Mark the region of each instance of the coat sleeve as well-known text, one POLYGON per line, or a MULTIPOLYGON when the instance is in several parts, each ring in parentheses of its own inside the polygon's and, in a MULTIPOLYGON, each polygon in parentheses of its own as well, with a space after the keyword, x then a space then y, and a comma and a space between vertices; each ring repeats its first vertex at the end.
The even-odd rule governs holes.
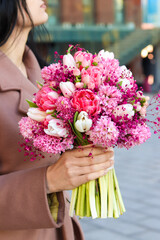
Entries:
POLYGON ((60 227, 63 223, 65 208, 63 193, 61 192, 57 193, 57 198, 59 203, 58 216, 57 222, 54 221, 51 215, 47 199, 45 180, 46 180, 46 167, 42 167, 40 168, 31 169, 27 170, 23 170, 3 175, 0 176, 0 230, 16 230, 29 229, 52 228, 56 228, 60 227))

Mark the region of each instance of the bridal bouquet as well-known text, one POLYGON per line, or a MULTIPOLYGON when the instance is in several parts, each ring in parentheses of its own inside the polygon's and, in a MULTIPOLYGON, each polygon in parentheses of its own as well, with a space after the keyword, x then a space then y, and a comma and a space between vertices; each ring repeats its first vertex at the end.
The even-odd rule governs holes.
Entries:
MULTIPOLYGON (((35 95, 32 102, 28 101, 30 107, 28 111, 28 117, 23 117, 19 123, 21 133, 28 143, 40 151, 55 154, 61 153, 74 147, 79 147, 90 144, 100 145, 107 149, 111 147, 128 148, 144 143, 151 135, 150 129, 147 125, 146 112, 148 97, 144 96, 142 91, 138 88, 131 71, 124 66, 120 66, 118 60, 114 58, 114 54, 109 52, 102 50, 97 54, 92 54, 81 49, 76 49, 75 53, 71 55, 72 46, 70 46, 66 55, 62 56, 58 63, 52 64, 42 70, 42 77, 44 80, 44 85, 38 83, 39 90, 35 95)), ((126 211, 123 202, 114 168, 111 168, 105 176, 82 185, 73 190, 70 207, 70 216, 73 216, 74 210, 76 214, 81 217, 103 218, 112 217, 117 218, 126 211)))

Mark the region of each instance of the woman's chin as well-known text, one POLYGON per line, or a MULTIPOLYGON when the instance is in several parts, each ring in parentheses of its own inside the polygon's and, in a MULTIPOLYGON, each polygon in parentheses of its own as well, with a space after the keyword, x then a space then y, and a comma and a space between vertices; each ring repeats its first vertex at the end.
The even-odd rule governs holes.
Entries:
POLYGON ((34 24, 36 26, 44 24, 48 21, 48 17, 49 18, 47 13, 44 13, 46 14, 42 14, 44 15, 40 17, 42 18, 38 21, 35 21, 34 24))

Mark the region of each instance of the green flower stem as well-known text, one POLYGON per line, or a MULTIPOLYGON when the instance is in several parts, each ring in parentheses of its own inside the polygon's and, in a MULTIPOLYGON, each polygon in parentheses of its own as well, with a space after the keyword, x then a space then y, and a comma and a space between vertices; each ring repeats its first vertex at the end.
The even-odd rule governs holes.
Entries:
POLYGON ((101 218, 107 218, 107 187, 106 176, 103 176, 98 179, 99 181, 100 190, 101 204, 101 218))
POLYGON ((72 194, 70 206, 69 214, 72 218, 74 214, 74 211, 76 204, 78 192, 78 188, 74 188, 76 189, 73 189, 72 194))
MULTIPOLYGON (((99 188, 98 191, 96 193, 95 197, 96 207, 98 218, 102 217, 101 216, 101 208, 100 195, 99 188)), ((98 182, 98 181, 97 180, 97 182, 98 182)))
POLYGON ((87 182, 86 185, 86 217, 90 217, 91 215, 90 207, 89 196, 89 182, 87 182))
POLYGON ((74 212, 74 208, 77 216, 80 216, 80 218, 92 216, 93 220, 95 218, 106 218, 108 217, 113 218, 118 218, 121 213, 122 215, 125 211, 124 203, 123 202, 119 187, 118 181, 114 169, 111 169, 105 176, 82 185, 77 188, 73 190, 72 195, 70 209, 70 216, 73 216, 74 212))
POLYGON ((76 215, 79 216, 80 216, 80 209, 81 195, 81 186, 79 186, 78 189, 78 194, 76 208, 76 215))
POLYGON ((113 185, 114 189, 113 194, 113 217, 115 218, 119 218, 119 212, 117 204, 116 196, 115 187, 115 183, 113 180, 113 185))
POLYGON ((116 189, 115 180, 114 182, 114 191, 116 203, 117 207, 118 215, 120 215, 120 210, 118 197, 116 189))
POLYGON ((119 187, 118 181, 115 173, 115 171, 113 168, 113 173, 115 185, 116 193, 119 204, 120 213, 121 215, 126 211, 125 208, 122 198, 121 193, 119 187))
POLYGON ((113 173, 112 175, 113 170, 110 170, 108 173, 108 216, 109 218, 113 218, 113 189, 114 191, 113 186, 113 173))
POLYGON ((95 180, 93 180, 89 182, 89 196, 90 206, 92 218, 94 219, 98 217, 97 214, 95 202, 95 180))
POLYGON ((80 206, 79 215, 80 217, 84 217, 85 213, 85 196, 86 186, 87 185, 83 184, 79 187, 81 187, 81 191, 80 206))

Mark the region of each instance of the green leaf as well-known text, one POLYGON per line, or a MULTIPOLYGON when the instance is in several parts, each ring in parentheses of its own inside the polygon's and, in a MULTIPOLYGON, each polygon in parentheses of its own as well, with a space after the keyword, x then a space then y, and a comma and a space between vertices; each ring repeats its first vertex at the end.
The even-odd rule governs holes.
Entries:
POLYGON ((76 78, 75 82, 81 82, 81 76, 76 76, 76 78))
POLYGON ((143 106, 146 101, 146 100, 147 99, 143 98, 140 100, 141 106, 143 106))
POLYGON ((87 88, 87 84, 85 83, 84 82, 83 88, 87 89, 85 88, 87 88))
POLYGON ((38 85, 41 85, 39 86, 43 87, 43 83, 42 85, 39 81, 36 81, 38 85))
POLYGON ((95 66, 98 66, 98 63, 96 62, 91 63, 95 66))
POLYGON ((84 70, 86 70, 90 67, 88 66, 84 68, 86 69, 84 70))
POLYGON ((34 103, 29 100, 26 100, 30 107, 37 108, 39 107, 34 103))
POLYGON ((58 90, 54 88, 51 86, 48 87, 52 89, 52 90, 57 92, 58 90))
POLYGON ((77 120, 79 112, 76 112, 74 116, 74 125, 77 120))

